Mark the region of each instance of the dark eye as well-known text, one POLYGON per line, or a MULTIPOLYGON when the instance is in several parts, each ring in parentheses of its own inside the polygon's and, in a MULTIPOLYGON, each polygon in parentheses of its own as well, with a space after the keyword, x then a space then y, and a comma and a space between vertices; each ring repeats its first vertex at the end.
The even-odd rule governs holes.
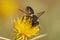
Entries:
POLYGON ((26 10, 29 14, 34 14, 34 10, 29 6, 28 7, 27 5, 26 10))

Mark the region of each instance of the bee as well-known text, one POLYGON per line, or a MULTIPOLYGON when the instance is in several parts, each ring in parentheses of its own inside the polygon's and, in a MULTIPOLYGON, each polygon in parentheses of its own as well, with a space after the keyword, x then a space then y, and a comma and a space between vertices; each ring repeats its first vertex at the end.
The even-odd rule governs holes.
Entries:
MULTIPOLYGON (((19 20, 19 17, 17 21, 15 19, 14 23, 14 27, 16 34, 16 40, 21 40, 19 39, 23 40, 21 39, 25 40, 26 38, 24 37, 27 37, 27 39, 30 37, 35 36, 37 32, 38 32, 40 28, 38 27, 39 23, 38 19, 39 19, 40 16, 46 12, 44 11, 43 11, 39 13, 37 14, 39 15, 35 15, 33 8, 29 6, 27 6, 25 11, 21 9, 18 10, 20 11, 26 14, 27 15, 22 16, 19 20), (30 25, 30 23, 31 23, 31 24, 30 25), (32 28, 31 29, 31 27, 32 27, 32 28)), ((39 35, 38 37, 40 37, 39 35)))
POLYGON ((29 6, 27 6, 26 9, 26 11, 25 11, 21 9, 18 10, 24 13, 25 13, 27 18, 30 17, 32 20, 32 26, 34 26, 39 25, 39 21, 37 21, 40 16, 46 12, 44 11, 43 11, 39 13, 37 14, 39 15, 35 15, 33 8, 29 6))

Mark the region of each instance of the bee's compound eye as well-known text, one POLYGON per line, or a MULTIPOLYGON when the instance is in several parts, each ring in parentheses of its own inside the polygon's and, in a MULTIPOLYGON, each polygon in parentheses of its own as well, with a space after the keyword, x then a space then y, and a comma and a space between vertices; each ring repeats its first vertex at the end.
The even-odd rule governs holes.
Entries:
POLYGON ((27 5, 26 10, 29 14, 34 14, 34 13, 33 9, 29 6, 28 7, 27 5))

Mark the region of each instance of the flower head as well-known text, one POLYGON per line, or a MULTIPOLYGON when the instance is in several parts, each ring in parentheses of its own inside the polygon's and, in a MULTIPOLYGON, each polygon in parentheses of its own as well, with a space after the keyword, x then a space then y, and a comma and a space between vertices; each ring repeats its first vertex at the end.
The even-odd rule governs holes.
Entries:
POLYGON ((23 39, 26 35, 26 37, 30 37, 36 35, 36 34, 39 30, 38 25, 36 26, 32 26, 32 22, 30 18, 26 19, 26 17, 25 15, 23 19, 23 17, 19 18, 17 19, 19 20, 14 20, 14 31, 16 31, 16 37, 18 38, 22 37, 23 39))

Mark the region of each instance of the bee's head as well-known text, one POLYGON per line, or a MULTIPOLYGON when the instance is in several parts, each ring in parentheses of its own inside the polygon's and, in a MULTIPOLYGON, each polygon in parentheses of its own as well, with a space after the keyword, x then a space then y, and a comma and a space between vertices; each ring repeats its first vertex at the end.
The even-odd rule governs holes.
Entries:
POLYGON ((28 7, 27 5, 26 10, 29 14, 34 14, 34 10, 29 6, 28 7))

